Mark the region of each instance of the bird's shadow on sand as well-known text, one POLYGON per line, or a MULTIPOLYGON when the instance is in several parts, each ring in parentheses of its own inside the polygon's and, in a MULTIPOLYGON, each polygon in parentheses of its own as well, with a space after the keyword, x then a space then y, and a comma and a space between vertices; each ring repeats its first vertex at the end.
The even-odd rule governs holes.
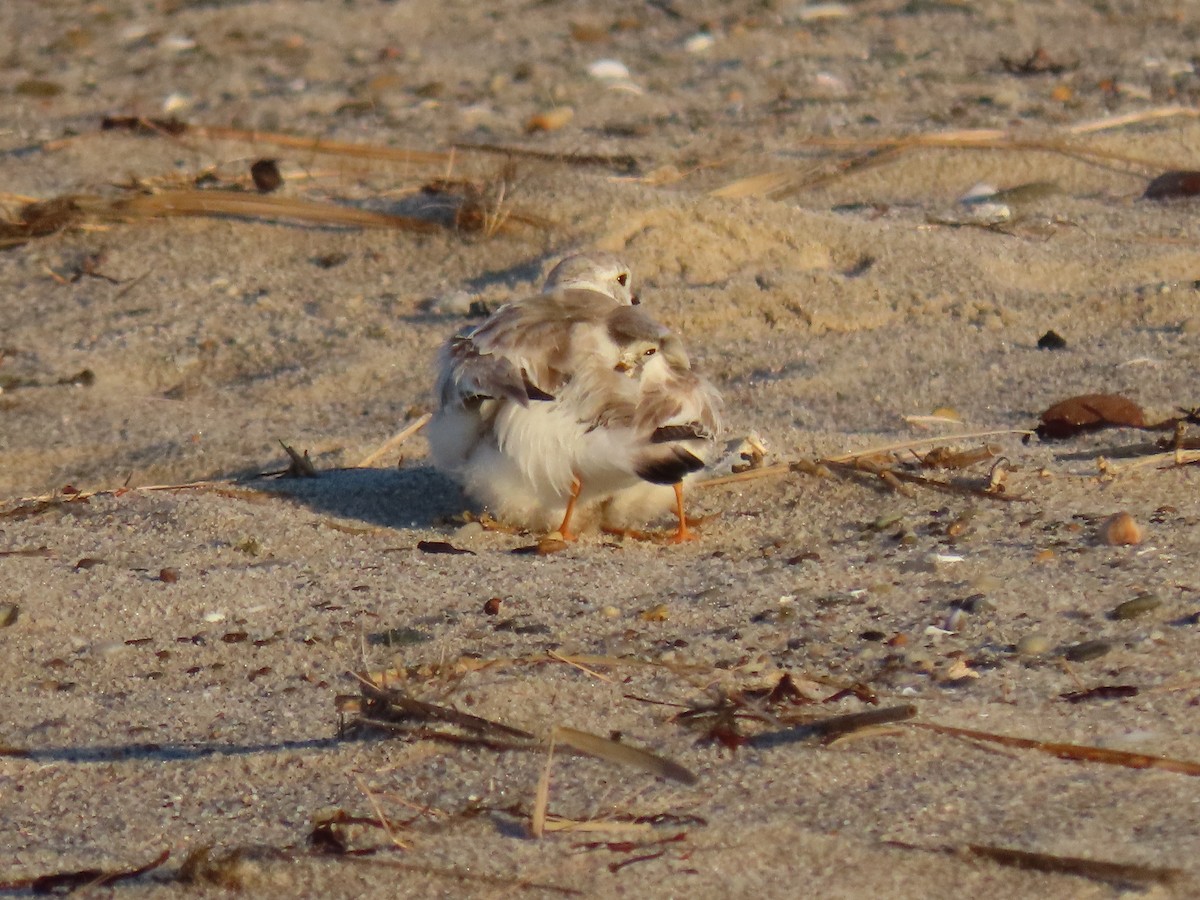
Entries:
POLYGON ((255 488, 290 498, 317 513, 389 528, 439 528, 445 525, 448 519, 468 506, 457 484, 429 465, 415 465, 407 468, 357 468, 320 471, 316 477, 261 479, 250 482, 255 488))

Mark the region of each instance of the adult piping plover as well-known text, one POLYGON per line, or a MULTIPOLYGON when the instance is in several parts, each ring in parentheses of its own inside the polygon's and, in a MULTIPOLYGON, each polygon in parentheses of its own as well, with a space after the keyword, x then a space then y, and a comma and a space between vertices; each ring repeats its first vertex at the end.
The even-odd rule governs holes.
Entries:
POLYGON ((434 464, 464 484, 469 494, 476 495, 471 485, 486 478, 477 471, 485 464, 489 444, 496 443, 493 431, 496 415, 510 403, 524 408, 532 402, 547 402, 559 383, 569 377, 566 355, 573 329, 584 321, 600 319, 615 307, 636 304, 628 265, 609 253, 569 255, 549 272, 542 293, 504 305, 482 324, 450 339, 439 352, 434 415, 426 431, 434 464))
MULTIPOLYGON (((718 429, 721 400, 714 386, 691 369, 689 358, 679 338, 638 310, 624 309, 611 313, 606 322, 609 337, 617 345, 617 360, 610 371, 598 371, 609 362, 602 353, 585 360, 578 379, 590 383, 587 399, 574 405, 577 413, 585 414, 584 429, 575 458, 572 491, 575 506, 597 508, 603 525, 622 528, 632 515, 644 521, 668 509, 673 498, 678 524, 673 540, 680 542, 691 538, 683 506, 683 481, 703 469, 708 462, 718 429)), ((569 535, 573 508, 569 500, 560 530, 569 535)))
POLYGON ((438 388, 439 407, 429 427, 435 463, 461 482, 466 492, 502 520, 534 529, 556 528, 566 540, 574 537, 572 526, 608 509, 655 514, 665 510, 673 496, 679 521, 676 541, 689 538, 682 497, 682 479, 705 465, 718 423, 719 398, 713 386, 692 371, 680 340, 632 304, 627 268, 577 257, 566 260, 550 274, 545 293, 506 305, 476 330, 452 339, 442 352, 438 388))

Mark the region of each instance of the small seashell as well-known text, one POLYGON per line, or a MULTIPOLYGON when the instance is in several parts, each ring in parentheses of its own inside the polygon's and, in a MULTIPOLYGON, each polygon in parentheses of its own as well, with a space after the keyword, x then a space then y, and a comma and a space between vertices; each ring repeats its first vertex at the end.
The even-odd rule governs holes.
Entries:
POLYGON ((1105 521, 1101 529, 1101 536, 1104 542, 1111 546, 1128 546, 1140 544, 1144 538, 1144 530, 1128 512, 1123 511, 1116 514, 1105 521))
POLYGON ((607 81, 622 81, 630 79, 631 75, 630 71, 623 63, 615 59, 608 58, 595 61, 587 66, 587 71, 590 76, 597 79, 607 81))
POLYGON ((193 104, 193 99, 179 92, 173 92, 164 99, 162 106, 162 112, 165 114, 171 114, 182 111, 188 108, 193 104))
POLYGON ((698 54, 706 51, 714 45, 715 39, 710 33, 704 32, 699 32, 686 39, 684 43, 684 48, 688 53, 698 54))
POLYGON ((847 93, 847 86, 845 81, 838 76, 826 71, 819 71, 814 77, 814 84, 823 91, 841 94, 847 93))
POLYGON ((955 659, 947 669, 940 674, 938 680, 942 682, 955 682, 962 681, 966 679, 977 679, 981 677, 979 672, 971 668, 965 660, 961 659, 955 659))
POLYGON ((162 41, 160 45, 163 49, 173 52, 182 52, 191 50, 196 48, 197 42, 193 39, 185 35, 175 34, 166 36, 162 41))

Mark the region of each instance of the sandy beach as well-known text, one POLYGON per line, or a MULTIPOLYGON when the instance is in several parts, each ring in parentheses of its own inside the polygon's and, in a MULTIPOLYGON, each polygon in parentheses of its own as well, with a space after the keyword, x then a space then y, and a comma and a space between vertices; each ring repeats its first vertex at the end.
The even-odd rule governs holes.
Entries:
POLYGON ((1143 199, 1153 177, 1200 167, 1200 4, 904 0, 833 3, 500 3, 109 0, 0 8, 0 191, 0 613, 0 895, 76 886, 87 895, 438 896, 1186 897, 1200 895, 1200 483, 1195 424, 1182 423, 1173 457, 1170 423, 1200 406, 1200 199, 1143 199), (692 491, 701 539, 679 547, 590 533, 554 555, 526 552, 540 536, 481 528, 457 486, 433 469, 423 435, 388 441, 431 409, 434 353, 447 336, 536 287, 562 255, 587 248, 616 252, 629 262, 645 309, 684 337, 692 361, 724 394, 727 439, 756 433, 767 447, 763 475, 692 491), (1054 441, 1029 434, 1052 403, 1091 393, 1124 396, 1162 431, 1112 427, 1054 441), (422 709, 391 729, 360 725, 357 673, 370 673, 422 709), (256 193, 250 165, 271 159, 283 177, 277 192, 256 193), (935 447, 976 456, 939 469, 920 460, 935 447), (292 462, 282 444, 309 460, 317 477, 278 477, 292 462), (1137 524, 1132 544, 1106 530, 1121 511, 1137 524), (573 751, 576 731, 607 741, 599 756, 573 751))

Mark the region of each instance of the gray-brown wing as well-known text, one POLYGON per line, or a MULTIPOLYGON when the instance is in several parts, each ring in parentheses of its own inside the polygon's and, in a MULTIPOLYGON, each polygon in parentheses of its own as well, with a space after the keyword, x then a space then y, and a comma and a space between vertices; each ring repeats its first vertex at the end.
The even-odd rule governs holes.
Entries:
POLYGON ((617 303, 613 298, 595 291, 579 290, 561 290, 509 304, 501 308, 486 322, 467 336, 478 356, 503 359, 542 391, 554 395, 572 377, 574 366, 572 355, 576 330, 581 325, 601 324, 617 303))
POLYGON ((532 400, 549 400, 554 398, 531 382, 527 375, 509 359, 493 354, 480 353, 470 336, 457 336, 444 347, 438 394, 442 406, 464 405, 471 406, 488 399, 508 399, 525 406, 532 400))

